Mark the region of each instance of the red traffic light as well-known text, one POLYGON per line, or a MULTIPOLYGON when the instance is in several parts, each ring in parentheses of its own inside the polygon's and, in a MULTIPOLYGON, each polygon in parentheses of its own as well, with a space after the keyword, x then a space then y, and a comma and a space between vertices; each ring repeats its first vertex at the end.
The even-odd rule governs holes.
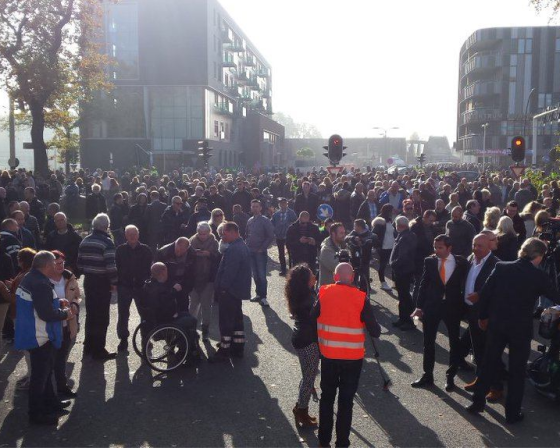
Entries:
POLYGON ((519 147, 523 145, 523 139, 519 138, 515 139, 514 140, 514 146, 515 146, 519 147))
POLYGON ((525 157, 525 152, 526 148, 525 143, 525 139, 521 136, 517 136, 512 139, 511 154, 512 159, 516 162, 520 162, 524 161, 525 157))

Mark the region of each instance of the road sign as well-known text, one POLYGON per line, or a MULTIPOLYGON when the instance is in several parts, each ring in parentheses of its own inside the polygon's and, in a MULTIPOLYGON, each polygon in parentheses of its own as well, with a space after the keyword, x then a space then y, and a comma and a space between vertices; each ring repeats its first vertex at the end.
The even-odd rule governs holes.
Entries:
POLYGON ((340 173, 343 169, 345 167, 341 166, 339 166, 333 167, 335 166, 330 166, 326 168, 330 175, 331 174, 336 174, 340 173))
POLYGON ((16 159, 10 159, 8 163, 9 163, 10 168, 17 168, 19 166, 20 162, 18 158, 14 158, 16 159))
POLYGON ((513 165, 509 167, 513 175, 517 178, 518 178, 524 174, 526 167, 527 166, 521 166, 513 165))
POLYGON ((318 220, 323 221, 324 221, 329 218, 332 218, 334 213, 332 207, 328 204, 322 204, 318 207, 317 212, 317 216, 318 220))

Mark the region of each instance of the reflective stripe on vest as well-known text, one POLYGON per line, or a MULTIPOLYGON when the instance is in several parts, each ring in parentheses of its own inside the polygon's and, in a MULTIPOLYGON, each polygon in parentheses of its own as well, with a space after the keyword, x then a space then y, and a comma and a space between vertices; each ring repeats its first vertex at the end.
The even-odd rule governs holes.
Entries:
POLYGON ((321 287, 319 292, 320 314, 317 322, 318 340, 321 354, 325 357, 330 359, 353 360, 363 359, 365 352, 365 326, 361 319, 361 315, 365 302, 365 293, 352 286, 340 284, 332 284, 321 287))

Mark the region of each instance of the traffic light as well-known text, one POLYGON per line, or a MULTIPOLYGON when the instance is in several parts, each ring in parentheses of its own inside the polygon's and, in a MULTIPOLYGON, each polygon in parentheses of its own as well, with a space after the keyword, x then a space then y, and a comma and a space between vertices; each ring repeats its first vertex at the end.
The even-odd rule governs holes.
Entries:
POLYGON ((199 157, 203 162, 206 167, 208 167, 209 161, 212 156, 211 151, 214 149, 209 146, 209 142, 206 140, 202 141, 198 141, 198 155, 199 157))
POLYGON ((514 162, 521 162, 525 160, 525 152, 526 148, 525 144, 525 140, 522 136, 517 136, 512 139, 511 148, 511 156, 514 162))
POLYGON ((339 135, 335 134, 330 137, 328 142, 328 146, 322 147, 329 152, 323 154, 329 159, 330 163, 334 166, 339 165, 340 161, 346 154, 342 151, 348 147, 343 146, 343 138, 339 135))
POLYGON ((421 167, 425 163, 426 155, 423 153, 418 156, 417 155, 417 159, 421 167))

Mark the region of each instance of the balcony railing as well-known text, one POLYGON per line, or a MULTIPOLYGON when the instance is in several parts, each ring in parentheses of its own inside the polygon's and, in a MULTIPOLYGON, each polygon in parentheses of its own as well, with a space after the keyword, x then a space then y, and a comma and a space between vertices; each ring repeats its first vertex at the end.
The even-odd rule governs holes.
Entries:
POLYGON ((230 44, 232 43, 234 38, 233 33, 231 29, 223 29, 221 33, 221 38, 223 43, 226 44, 230 44))
POLYGON ((262 68, 258 70, 256 74, 257 74, 258 77, 266 78, 269 77, 269 70, 266 68, 262 68))
POLYGON ((477 53, 466 61, 463 65, 461 69, 461 76, 465 76, 477 70, 490 70, 498 68, 502 66, 503 62, 503 54, 494 52, 484 52, 480 53, 477 53))
POLYGON ((244 60, 244 62, 245 66, 250 67, 254 67, 255 65, 255 59, 251 56, 246 56, 244 60))
POLYGON ((221 103, 214 104, 214 109, 218 114, 227 115, 232 115, 233 113, 234 112, 230 109, 230 105, 229 104, 224 102, 219 102, 221 103))
POLYGON ((465 100, 476 96, 480 96, 500 94, 499 88, 499 84, 495 82, 480 82, 480 81, 471 84, 462 89, 460 101, 465 101, 465 100))
POLYGON ((222 63, 222 66, 225 67, 232 68, 236 68, 237 66, 236 62, 235 62, 233 57, 229 56, 224 56, 222 63))

